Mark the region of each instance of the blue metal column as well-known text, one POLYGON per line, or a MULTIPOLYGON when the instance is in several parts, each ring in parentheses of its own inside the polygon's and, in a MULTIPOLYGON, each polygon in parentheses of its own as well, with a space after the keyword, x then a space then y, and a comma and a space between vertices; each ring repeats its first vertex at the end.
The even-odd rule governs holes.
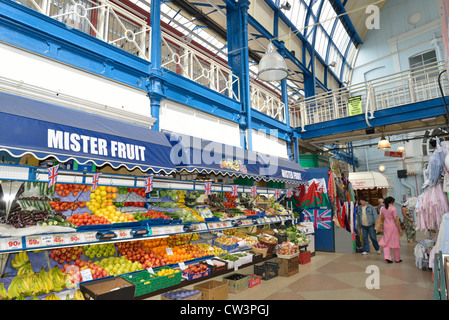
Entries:
MULTIPOLYGON (((287 146, 287 152, 288 156, 291 161, 293 160, 293 155, 291 146, 292 142, 292 136, 293 130, 290 125, 289 114, 289 100, 287 88, 287 79, 283 79, 282 81, 281 79, 281 84, 282 100, 284 104, 285 121, 289 131, 288 135, 288 139, 286 140, 287 146)), ((285 59, 285 50, 286 52, 285 46, 283 41, 282 41, 280 42, 279 43, 279 52, 284 59, 285 59)))
POLYGON ((147 84, 147 88, 151 106, 151 116, 157 120, 151 129, 158 131, 160 130, 160 101, 164 99, 163 88, 163 83, 158 77, 161 73, 161 29, 160 25, 161 7, 161 0, 152 0, 151 3, 150 22, 151 28, 151 43, 150 54, 151 62, 149 70, 149 78, 147 84))
POLYGON ((245 0, 228 4, 226 8, 227 16, 227 26, 228 30, 227 34, 228 56, 228 62, 234 74, 240 78, 240 86, 242 109, 240 115, 241 146, 245 149, 252 150, 252 123, 251 104, 250 89, 249 66, 248 33, 248 16, 249 0, 245 0))

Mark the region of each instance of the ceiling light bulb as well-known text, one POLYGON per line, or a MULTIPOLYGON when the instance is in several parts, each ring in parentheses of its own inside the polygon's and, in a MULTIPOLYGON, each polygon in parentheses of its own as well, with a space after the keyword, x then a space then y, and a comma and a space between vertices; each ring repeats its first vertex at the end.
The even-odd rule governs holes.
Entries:
POLYGON ((387 140, 383 134, 382 135, 381 139, 378 144, 378 148, 379 150, 383 150, 390 149, 390 144, 388 140, 387 140))
POLYGON ((276 51, 274 46, 271 41, 270 41, 265 54, 261 59, 259 63, 258 70, 258 78, 264 81, 280 81, 288 76, 288 69, 284 58, 276 51))

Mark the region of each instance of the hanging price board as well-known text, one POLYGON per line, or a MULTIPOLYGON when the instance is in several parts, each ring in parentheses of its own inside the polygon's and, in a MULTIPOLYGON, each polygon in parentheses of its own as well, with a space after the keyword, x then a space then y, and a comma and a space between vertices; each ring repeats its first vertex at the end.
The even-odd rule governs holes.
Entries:
POLYGON ((41 241, 41 236, 27 236, 26 239, 26 247, 29 248, 33 248, 40 247, 42 246, 41 241))
MULTIPOLYGON (((118 230, 116 231, 117 235, 117 239, 121 239, 130 238, 132 237, 131 233, 131 229, 121 229, 123 230, 118 230)), ((146 229, 145 230, 146 232, 146 229)))
POLYGON ((69 244, 77 244, 83 242, 84 242, 84 234, 79 233, 75 233, 73 234, 67 234, 67 240, 69 244))
POLYGON ((84 235, 85 242, 95 242, 99 240, 96 237, 96 232, 85 232, 84 235))
POLYGON ((22 242, 22 238, 20 237, 16 237, 18 238, 11 238, 7 240, 7 250, 18 249, 22 249, 23 245, 22 242))
POLYGON ((58 235, 53 235, 53 245, 62 245, 66 244, 66 241, 65 234, 56 234, 58 235))
POLYGON ((54 242, 53 241, 53 235, 43 235, 45 236, 41 236, 41 242, 42 246, 52 246, 54 242))

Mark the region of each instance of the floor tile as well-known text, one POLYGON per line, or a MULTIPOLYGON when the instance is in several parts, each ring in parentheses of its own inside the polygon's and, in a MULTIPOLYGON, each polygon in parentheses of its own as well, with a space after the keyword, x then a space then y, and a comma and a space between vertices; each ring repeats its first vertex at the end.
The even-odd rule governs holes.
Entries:
POLYGON ((335 279, 324 274, 316 274, 312 275, 308 275, 290 284, 288 287, 292 290, 296 292, 310 291, 325 290, 332 290, 341 289, 352 288, 350 285, 335 279))

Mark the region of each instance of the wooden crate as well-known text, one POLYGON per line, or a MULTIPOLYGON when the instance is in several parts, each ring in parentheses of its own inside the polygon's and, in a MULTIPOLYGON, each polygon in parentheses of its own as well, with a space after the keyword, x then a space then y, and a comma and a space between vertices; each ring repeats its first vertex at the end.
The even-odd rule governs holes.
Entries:
POLYGON ((289 277, 299 272, 299 264, 298 257, 297 256, 290 258, 286 259, 282 258, 278 258, 276 259, 278 264, 279 264, 279 276, 289 277))

